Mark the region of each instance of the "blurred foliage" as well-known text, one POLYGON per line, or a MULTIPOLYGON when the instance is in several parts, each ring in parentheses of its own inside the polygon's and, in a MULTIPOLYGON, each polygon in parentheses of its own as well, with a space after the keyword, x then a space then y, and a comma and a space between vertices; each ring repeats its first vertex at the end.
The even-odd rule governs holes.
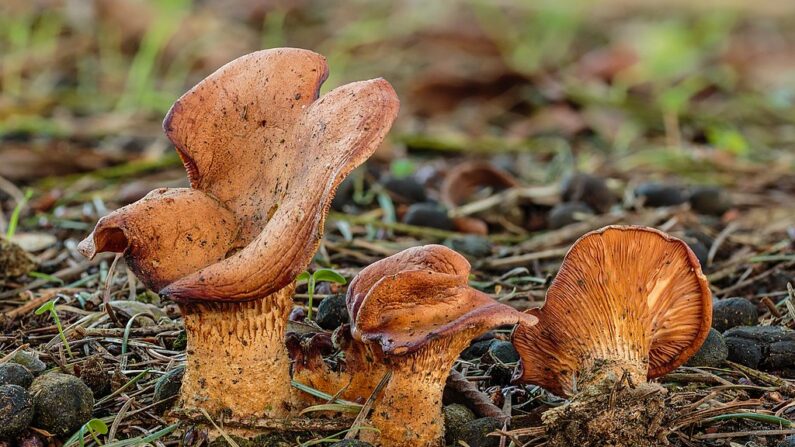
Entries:
POLYGON ((395 85, 403 101, 401 118, 392 135, 399 148, 484 152, 549 150, 549 136, 564 138, 567 151, 617 153, 649 149, 708 146, 731 155, 764 160, 795 147, 795 37, 792 7, 730 2, 718 9, 678 3, 669 8, 611 0, 596 6, 584 1, 525 1, 377 2, 356 0, 333 5, 323 1, 185 0, 7 0, 0 5, 0 135, 54 136, 60 138, 99 138, 120 133, 159 136, 156 125, 179 94, 225 62, 259 48, 286 46, 308 47, 328 56, 332 74, 323 91, 352 80, 383 75, 395 85))

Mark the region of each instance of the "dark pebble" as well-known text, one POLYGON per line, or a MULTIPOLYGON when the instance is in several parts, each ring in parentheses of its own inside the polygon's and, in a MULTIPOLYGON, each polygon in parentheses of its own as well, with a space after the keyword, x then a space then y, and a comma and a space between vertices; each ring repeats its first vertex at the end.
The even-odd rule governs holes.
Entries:
POLYGON ((333 330, 340 326, 349 322, 349 316, 346 305, 345 295, 339 294, 329 296, 322 300, 317 309, 316 322, 322 329, 333 330))
POLYGON ((306 311, 303 307, 299 307, 295 306, 291 311, 288 318, 290 321, 294 321, 301 322, 305 320, 306 316, 306 311))
POLYGON ((767 356, 763 363, 763 368, 772 370, 791 369, 795 368, 795 341, 781 341, 770 344, 767 356))
POLYGON ((501 363, 505 364, 518 362, 519 358, 519 354, 510 342, 499 340, 501 341, 494 341, 488 348, 487 353, 492 361, 495 363, 501 363))
POLYGON ((464 360, 469 361, 480 358, 487 352, 492 344, 497 342, 497 340, 493 339, 482 340, 474 342, 460 354, 460 358, 464 360))
POLYGON ((410 206, 403 217, 403 223, 417 226, 421 226, 440 229, 449 231, 453 229, 453 221, 448 217, 446 209, 438 204, 430 203, 417 203, 410 206))
POLYGON ((4 385, 0 387, 0 438, 9 438, 18 435, 30 425, 34 415, 34 409, 33 402, 30 395, 23 387, 16 385, 4 385))
POLYGON ((731 199, 728 194, 722 188, 715 186, 702 186, 695 187, 691 190, 689 199, 692 209, 698 213, 702 214, 719 216, 725 213, 732 205, 731 199))
POLYGON ((445 432, 445 438, 448 445, 455 445, 456 440, 460 437, 461 431, 464 426, 470 422, 475 420, 476 418, 475 414, 468 408, 464 405, 460 404, 452 404, 444 407, 443 409, 445 432))
MULTIPOLYGON (((162 376, 156 381, 154 389, 153 402, 158 402, 178 395, 180 390, 185 370, 185 366, 178 366, 162 376)), ((158 405, 155 409, 159 412, 164 412, 176 403, 176 399, 172 399, 158 405)))
POLYGON ((30 392, 33 397, 35 408, 35 427, 44 429, 57 436, 72 434, 88 421, 91 417, 94 400, 91 389, 77 377, 59 373, 50 373, 38 377, 34 380, 30 388, 30 392))
POLYGON ((492 248, 491 243, 487 238, 476 235, 467 235, 462 237, 456 237, 445 240, 444 245, 471 258, 482 258, 490 255, 492 248))
POLYGON ((721 332, 725 332, 729 329, 740 326, 752 326, 758 323, 758 310, 755 304, 744 298, 736 297, 713 301, 713 314, 712 327, 721 332))
POLYGON ((728 360, 753 368, 757 368, 761 362, 763 357, 762 348, 758 342, 746 339, 729 337, 723 336, 728 350, 728 360))
POLYGON ((498 447, 501 438, 487 435, 502 428, 503 424, 495 418, 480 418, 465 424, 461 429, 455 445, 460 445, 460 440, 470 447, 498 447))
POLYGON ((0 386, 5 385, 16 385, 25 388, 29 387, 33 380, 33 375, 25 368, 21 365, 14 363, 7 363, 3 364, 0 364, 0 386))
POLYGON ((741 327, 736 327, 728 330, 723 334, 725 338, 733 337, 737 338, 741 338, 759 341, 769 344, 784 341, 795 341, 795 331, 779 326, 745 326, 741 327))
POLYGON ((583 217, 593 215, 593 211, 587 204, 580 202, 564 202, 555 206, 549 211, 548 218, 548 225, 550 229, 558 229, 568 225, 582 221, 583 217))
POLYGON ((728 356, 728 348, 720 332, 711 327, 707 337, 700 349, 687 362, 687 366, 700 367, 719 367, 724 363, 728 356))
POLYGON ((616 196, 609 188, 606 181, 602 178, 587 174, 580 173, 576 173, 565 178, 562 184, 562 198, 564 202, 583 202, 592 209, 600 213, 604 213, 608 211, 617 200, 616 196))
POLYGON ((418 182, 412 177, 405 177, 399 178, 388 176, 382 182, 385 189, 392 193, 393 200, 399 203, 409 204, 427 201, 427 195, 424 186, 418 182))
POLYGON ((742 326, 729 329, 723 334, 729 349, 729 359, 748 366, 765 370, 790 370, 795 368, 795 355, 791 352, 795 344, 795 331, 779 326, 742 326))
POLYGON ((678 186, 656 183, 644 183, 635 188, 634 195, 639 198, 642 198, 644 206, 649 207, 660 207, 678 205, 687 201, 687 197, 682 188, 678 186))
POLYGON ((20 350, 15 355, 11 362, 19 364, 35 375, 46 370, 47 366, 43 361, 39 360, 37 353, 28 351, 20 350))

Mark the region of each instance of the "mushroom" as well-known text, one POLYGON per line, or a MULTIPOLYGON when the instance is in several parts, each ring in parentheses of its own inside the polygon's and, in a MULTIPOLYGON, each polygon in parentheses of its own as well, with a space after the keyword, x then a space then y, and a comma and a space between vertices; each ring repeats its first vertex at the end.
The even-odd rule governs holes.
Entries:
POLYGON ((373 347, 379 361, 387 365, 392 374, 375 405, 370 421, 381 433, 364 432, 365 440, 385 446, 439 446, 443 444, 442 394, 447 377, 460 352, 470 343, 471 339, 496 326, 513 325, 520 321, 529 326, 535 324, 536 318, 497 302, 488 295, 469 287, 467 283, 470 266, 465 258, 451 249, 437 245, 428 245, 409 249, 375 263, 362 270, 351 283, 346 300, 352 319, 352 334, 354 339, 373 347))
POLYGON ((571 247, 548 291, 544 306, 527 312, 540 320, 537 325, 520 324, 514 332, 513 342, 521 358, 521 369, 514 380, 539 385, 560 396, 573 396, 571 404, 547 412, 543 417, 549 433, 555 433, 550 445, 565 445, 575 438, 559 439, 568 436, 594 439, 594 445, 645 445, 660 434, 660 421, 655 419, 664 413, 663 388, 656 384, 647 383, 647 379, 661 376, 683 364, 697 351, 707 336, 711 325, 711 292, 696 256, 684 242, 652 228, 629 226, 609 226, 583 236, 571 247))
POLYGON ((440 188, 440 196, 443 203, 450 208, 465 204, 481 188, 493 188, 496 192, 519 186, 519 181, 510 173, 496 167, 491 163, 483 161, 470 161, 459 164, 450 170, 444 178, 440 188))
POLYGON ((392 87, 383 78, 346 84, 318 99, 320 84, 328 77, 326 59, 312 51, 286 48, 258 51, 234 60, 206 78, 176 101, 164 121, 164 129, 184 163, 191 185, 191 189, 162 189, 99 220, 94 232, 78 247, 89 258, 103 251, 123 252, 132 271, 148 287, 179 303, 188 336, 187 365, 181 391, 181 405, 187 409, 202 409, 216 414, 224 410, 238 417, 286 417, 292 412, 289 362, 284 337, 296 276, 308 266, 322 236, 325 217, 338 184, 357 166, 366 160, 383 140, 397 114, 399 102, 392 87))
MULTIPOLYGON (((371 395, 377 384, 387 371, 387 367, 383 363, 376 361, 377 357, 370 346, 352 338, 349 325, 345 324, 341 326, 331 334, 326 332, 319 332, 302 336, 292 332, 287 333, 287 345, 293 364, 293 380, 333 396, 339 396, 347 400, 363 402, 371 395), (333 357, 336 361, 333 365, 325 361, 323 357, 333 357)), ((311 398, 305 397, 306 402, 312 402, 311 398)))

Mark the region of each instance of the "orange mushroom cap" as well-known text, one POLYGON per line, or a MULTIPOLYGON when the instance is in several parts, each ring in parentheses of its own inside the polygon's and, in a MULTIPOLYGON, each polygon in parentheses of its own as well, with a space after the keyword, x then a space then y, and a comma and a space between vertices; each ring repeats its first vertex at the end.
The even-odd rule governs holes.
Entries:
POLYGON ((99 220, 93 232, 78 245, 79 252, 92 260, 99 252, 106 251, 124 253, 127 264, 140 280, 150 288, 158 290, 172 282, 207 265, 223 260, 238 235, 238 223, 234 215, 215 198, 200 191, 186 188, 163 188, 152 191, 140 200, 117 210, 99 220), (201 215, 202 219, 187 219, 182 216, 201 215))
POLYGON ((711 324, 711 294, 697 258, 684 242, 655 229, 635 226, 609 226, 582 236, 571 248, 549 290, 543 307, 527 311, 539 319, 539 324, 532 326, 520 324, 514 333, 513 342, 521 357, 522 368, 515 380, 539 385, 559 395, 572 394, 577 376, 600 360, 609 360, 642 368, 649 378, 661 376, 681 365, 698 350, 708 334, 711 324))
POLYGON ((470 337, 497 326, 515 324, 520 320, 529 326, 538 322, 534 316, 521 313, 509 306, 499 303, 486 294, 469 287, 467 283, 470 266, 465 258, 449 248, 438 245, 428 245, 409 249, 368 266, 352 282, 348 292, 348 307, 353 321, 352 330, 353 336, 364 342, 376 342, 386 355, 401 355, 418 350, 430 341, 450 335, 459 334, 470 337))
MULTIPOLYGON (((323 231, 324 221, 337 186, 356 167, 365 161, 383 140, 397 115, 399 102, 393 88, 383 78, 340 86, 318 99, 319 89, 329 70, 324 57, 307 50, 283 48, 256 52, 237 59, 219 69, 177 100, 164 121, 164 128, 184 163, 192 188, 220 204, 221 209, 180 209, 179 213, 167 213, 156 208, 165 206, 149 202, 151 226, 162 229, 189 224, 210 232, 205 220, 217 221, 220 215, 234 215, 233 235, 224 249, 197 259, 183 259, 183 267, 164 266, 175 274, 141 278, 147 285, 178 301, 247 301, 273 293, 289 284, 311 260, 323 231)), ((81 248, 87 254, 105 250, 121 251, 119 246, 103 244, 111 238, 102 233, 130 233, 130 226, 109 225, 100 225, 81 248)), ((176 242, 159 230, 129 242, 154 246, 131 250, 141 253, 169 251, 176 242)), ((132 209, 121 208, 111 220, 128 221, 132 209)), ((179 258, 180 250, 174 250, 169 258, 179 258)))

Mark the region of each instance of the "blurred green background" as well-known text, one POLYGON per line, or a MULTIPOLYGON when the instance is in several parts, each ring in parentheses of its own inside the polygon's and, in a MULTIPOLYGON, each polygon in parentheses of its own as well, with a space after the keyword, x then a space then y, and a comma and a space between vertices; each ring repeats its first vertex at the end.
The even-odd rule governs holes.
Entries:
MULTIPOLYGON (((401 118, 377 158, 391 160, 412 152, 479 153, 530 152, 567 166, 574 163, 595 171, 608 159, 618 171, 665 168, 706 181, 728 181, 748 163, 763 163, 792 168, 795 138, 795 3, 778 1, 732 2, 635 2, 612 0, 595 5, 584 1, 397 1, 161 0, 3 0, 0 13, 0 176, 18 183, 100 169, 136 161, 156 165, 177 163, 158 125, 171 103, 185 90, 224 63, 253 50, 281 46, 305 47, 327 55, 332 73, 323 91, 349 81, 382 76, 394 84, 402 100, 401 118), (733 172, 721 174, 717 168, 731 164, 733 172)), ((554 165, 542 177, 556 177, 554 165)))

